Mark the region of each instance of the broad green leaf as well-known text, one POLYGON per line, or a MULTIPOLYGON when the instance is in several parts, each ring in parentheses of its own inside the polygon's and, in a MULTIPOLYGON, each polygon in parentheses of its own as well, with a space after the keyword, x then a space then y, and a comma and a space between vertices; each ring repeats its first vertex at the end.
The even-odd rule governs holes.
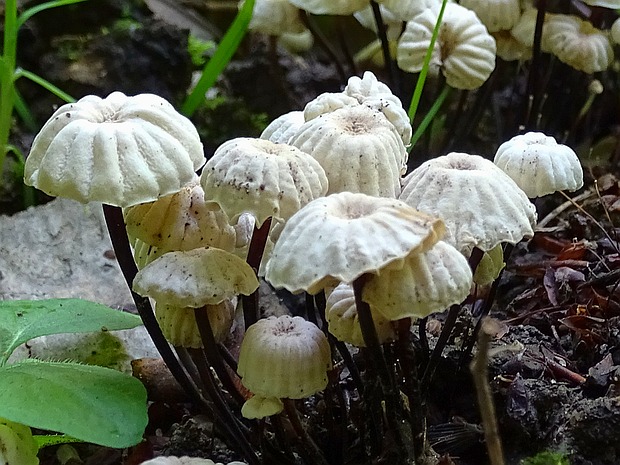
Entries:
POLYGON ((0 368, 0 417, 29 426, 62 433, 84 441, 115 448, 125 448, 139 443, 147 423, 146 392, 142 384, 136 379, 116 371, 100 367, 61 362, 46 362, 35 360, 28 360, 0 368))
POLYGON ((95 332, 95 331, 129 329, 140 325, 141 321, 138 316, 112 309, 104 305, 79 299, 53 299, 33 301, 28 300, 0 301, 0 366, 4 364, 12 352, 21 344, 35 337, 53 334, 95 332))

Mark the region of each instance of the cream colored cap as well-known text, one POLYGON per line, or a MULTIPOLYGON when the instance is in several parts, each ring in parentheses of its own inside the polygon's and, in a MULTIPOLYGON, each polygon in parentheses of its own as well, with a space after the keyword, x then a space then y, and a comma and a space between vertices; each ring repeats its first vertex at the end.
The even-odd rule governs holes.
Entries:
POLYGON ((516 136, 500 145, 495 155, 494 163, 513 179, 520 188, 531 198, 539 197, 562 190, 575 191, 583 186, 583 170, 578 157, 570 147, 562 144, 558 144, 554 138, 539 132, 530 132, 525 134, 516 136))
POLYGON ((199 248, 188 251, 168 252, 147 265, 137 273, 133 283, 133 290, 143 296, 153 297, 158 303, 182 307, 190 307, 197 308, 207 305, 213 305, 234 297, 239 294, 249 295, 258 288, 258 282, 253 270, 245 261, 229 252, 213 248, 199 248))
POLYGON ((230 251, 234 249, 236 237, 234 228, 229 224, 227 216, 216 203, 206 201, 203 190, 196 178, 192 183, 182 188, 179 192, 160 198, 153 202, 131 206, 124 210, 124 216, 128 234, 150 245, 157 247, 161 253, 176 250, 188 250, 199 247, 210 246, 230 251))
POLYGON ((400 176, 406 165, 408 154, 399 134, 393 124, 380 112, 363 105, 346 106, 321 115, 303 124, 290 142, 301 150, 313 156, 323 167, 329 181, 328 193, 345 192, 358 192, 376 196, 395 197, 400 190, 400 176))
POLYGON ((278 317, 274 316, 260 320, 247 330, 241 345, 238 364, 238 372, 242 379, 242 384, 255 394, 265 397, 272 397, 297 399, 310 396, 324 389, 327 384, 327 371, 331 369, 331 355, 328 341, 323 332, 314 324, 301 318, 284 315, 278 317))
POLYGON ((233 223, 244 212, 250 213, 255 217, 258 228, 268 218, 272 217, 278 220, 286 220, 309 201, 326 194, 328 187, 327 177, 319 162, 297 148, 286 144, 277 144, 267 140, 250 138, 236 138, 223 143, 204 167, 201 177, 201 184, 207 198, 218 203, 233 223))
MULTIPOLYGON (((480 87, 489 77, 495 67, 496 47, 495 41, 475 13, 458 4, 450 2, 446 4, 439 35, 435 43, 430 64, 431 71, 436 73, 440 68, 445 77, 447 84, 455 88, 471 90, 480 87)), ((402 70, 415 73, 421 71, 439 13, 439 5, 425 10, 407 23, 406 28, 399 40, 397 51, 397 64, 402 70)))
POLYGON ((526 195, 509 176, 491 162, 479 156, 460 153, 449 154, 427 161, 404 178, 400 199, 418 210, 443 219, 446 224, 447 234, 444 240, 454 246, 466 256, 470 256, 473 246, 485 251, 503 242, 515 244, 525 237, 531 238, 536 220, 535 208, 526 195))
POLYGON ((24 182, 54 196, 62 196, 82 202, 99 201, 107 204, 126 207, 139 203, 149 202, 178 190, 193 179, 196 171, 205 161, 202 146, 197 131, 189 119, 176 112, 170 103, 156 95, 144 94, 129 97, 119 92, 114 92, 104 99, 96 96, 87 96, 74 103, 63 105, 53 114, 35 138, 25 165, 24 182))
POLYGON ((327 286, 343 282, 350 283, 365 273, 375 273, 389 263, 401 261, 411 252, 427 250, 445 234, 443 221, 418 212, 401 201, 346 192, 315 200, 302 209, 285 224, 266 267, 265 277, 275 288, 285 288, 292 292, 304 291, 315 294, 327 286))
POLYGON ((404 266, 398 267, 387 266, 376 275, 369 278, 363 289, 362 299, 385 318, 393 321, 405 318, 423 318, 432 313, 444 311, 452 305, 460 303, 469 295, 472 283, 472 273, 467 260, 457 249, 443 241, 439 241, 427 251, 420 253, 412 253, 405 260, 404 266))

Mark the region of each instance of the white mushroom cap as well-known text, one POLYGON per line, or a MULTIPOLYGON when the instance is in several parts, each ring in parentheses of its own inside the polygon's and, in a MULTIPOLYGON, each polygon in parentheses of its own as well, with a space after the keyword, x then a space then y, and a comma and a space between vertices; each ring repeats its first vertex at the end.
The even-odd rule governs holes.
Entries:
MULTIPOLYGON (((401 32, 403 20, 387 8, 382 4, 379 5, 382 19, 387 29, 386 32, 387 37, 390 41, 398 39, 401 32)), ((371 30, 377 34, 377 27, 372 8, 369 4, 367 7, 354 13, 353 15, 358 22, 364 27, 371 30)))
POLYGON ((263 131, 260 136, 261 139, 265 139, 275 143, 280 143, 284 144, 288 143, 290 139, 297 131, 305 121, 304 115, 304 111, 291 111, 280 116, 273 120, 263 131))
POLYGON ((532 238, 536 217, 535 207, 512 179, 490 161, 479 156, 460 153, 449 154, 427 161, 404 178, 400 199, 416 209, 444 220, 448 232, 444 240, 454 246, 466 256, 470 256, 473 246, 485 251, 503 242, 515 244, 525 237, 532 238))
POLYGON ((452 305, 461 303, 469 294, 472 283, 472 273, 467 260, 457 249, 443 241, 439 241, 427 251, 420 253, 412 253, 406 259, 403 267, 385 267, 376 275, 369 278, 363 289, 363 299, 386 319, 393 320, 410 317, 423 318, 434 312, 444 311, 452 305))
POLYGON ((252 213, 259 228, 266 219, 272 217, 277 220, 286 220, 304 205, 315 198, 326 194, 328 186, 327 177, 319 162, 297 148, 286 144, 277 144, 267 140, 248 138, 236 138, 223 143, 204 167, 201 177, 201 183, 207 198, 218 203, 233 223, 244 212, 252 213))
POLYGON ((405 168, 408 155, 400 136, 391 122, 380 112, 363 105, 356 105, 341 108, 321 115, 305 123, 291 140, 291 144, 314 157, 324 169, 329 181, 329 193, 348 191, 395 198, 400 190, 400 175, 405 168))
POLYGON ((368 0, 289 0, 291 3, 299 8, 316 15, 350 15, 357 11, 362 9, 367 6, 368 0))
MULTIPOLYGON (((447 3, 430 63, 431 71, 437 72, 440 68, 446 79, 447 84, 458 89, 474 89, 480 87, 488 78, 495 67, 496 42, 474 12, 455 3, 447 3)), ((425 57, 439 13, 439 7, 433 7, 426 10, 407 23, 406 28, 399 41, 397 51, 397 64, 403 70, 409 72, 419 72, 422 68, 425 57)))
POLYGON ((531 132, 516 136, 499 146, 493 162, 513 179, 520 188, 531 198, 539 197, 562 190, 575 191, 583 186, 583 170, 578 157, 572 149, 566 145, 558 144, 554 138, 538 132, 531 132))
POLYGON ((324 333, 314 324, 301 318, 285 315, 277 317, 273 316, 259 321, 251 326, 245 334, 241 345, 238 364, 238 372, 242 379, 242 384, 253 393, 265 397, 273 397, 298 399, 310 396, 324 389, 327 384, 327 371, 331 369, 331 355, 328 341, 324 333))
POLYGON ((26 184, 34 186, 50 195, 66 197, 82 202, 97 201, 123 207, 152 201, 161 196, 175 192, 194 178, 195 171, 205 163, 202 146, 197 131, 189 119, 176 112, 170 103, 156 95, 144 94, 129 97, 119 92, 114 92, 104 99, 94 96, 87 96, 74 103, 63 105, 54 113, 35 138, 25 165, 24 178, 26 184))
MULTIPOLYGON (((518 42, 531 49, 534 41, 535 29, 538 11, 536 8, 530 7, 523 12, 519 20, 511 30, 511 34, 518 42)), ((546 42, 545 38, 546 25, 549 19, 554 14, 545 13, 543 24, 543 31, 541 41, 541 50, 544 52, 549 52, 548 44, 546 42)))
POLYGON ((304 120, 309 121, 323 114, 342 108, 350 106, 364 105, 382 113, 395 128, 402 140, 405 146, 409 145, 412 134, 412 129, 408 114, 403 107, 399 98, 393 94, 387 85, 379 81, 372 72, 366 70, 362 78, 355 76, 350 77, 344 91, 340 93, 324 93, 306 104, 304 111, 304 120))
MULTIPOLYGON (((195 317, 195 309, 190 307, 180 307, 156 303, 155 310, 156 318, 167 341, 176 346, 188 348, 203 348, 202 340, 195 317)), ((213 332, 214 338, 216 342, 221 342, 225 341, 229 334, 233 324, 235 311, 235 307, 231 300, 226 300, 214 305, 206 305, 197 311, 206 312, 213 332)))
POLYGON ((614 57, 613 50, 608 33, 595 28, 592 24, 576 16, 556 14, 549 17, 545 24, 544 31, 545 42, 550 52, 557 56, 559 60, 578 70, 588 73, 592 73, 606 70, 612 62, 614 57))
POLYGON ((377 2, 385 7, 397 17, 400 21, 409 21, 428 8, 435 7, 441 4, 441 0, 380 0, 377 2))
POLYGON ((508 30, 515 26, 521 15, 521 7, 520 0, 461 0, 460 4, 474 12, 485 26, 489 32, 496 32, 502 30, 508 30))
MULTIPOLYGON (((339 283, 327 296, 325 314, 328 324, 328 329, 330 333, 340 341, 346 342, 358 347, 366 347, 359 322, 353 287, 349 284, 345 283, 339 283)), ((371 307, 373 321, 380 344, 395 339, 396 336, 391 321, 387 319, 380 313, 376 311, 371 307)))
POLYGON ((137 238, 149 245, 157 247, 161 253, 174 250, 188 250, 199 247, 209 246, 232 251, 235 245, 235 229, 229 224, 227 216, 216 203, 205 201, 204 191, 196 178, 192 183, 182 188, 179 192, 160 198, 154 202, 135 205, 124 210, 124 216, 128 234, 132 237, 137 238))
POLYGON ((350 283, 365 273, 375 273, 389 263, 401 261, 414 250, 422 251, 427 249, 444 235, 444 226, 441 221, 418 212, 401 201, 346 192, 318 199, 307 205, 287 221, 279 237, 266 267, 265 277, 275 288, 285 288, 294 293, 304 291, 315 294, 327 286, 343 282, 350 283))
MULTIPOLYGON (((255 0, 251 19, 248 28, 253 31, 276 36, 286 33, 300 33, 304 31, 305 27, 301 21, 299 14, 299 9, 287 0, 255 0)), ((239 2, 239 8, 243 6, 244 1, 239 2)))
POLYGON ((153 297, 159 303, 172 306, 197 308, 207 305, 214 305, 240 294, 249 295, 258 288, 258 282, 253 270, 245 261, 229 252, 213 248, 199 248, 188 251, 168 252, 147 265, 137 273, 133 283, 133 290, 143 296, 153 297))

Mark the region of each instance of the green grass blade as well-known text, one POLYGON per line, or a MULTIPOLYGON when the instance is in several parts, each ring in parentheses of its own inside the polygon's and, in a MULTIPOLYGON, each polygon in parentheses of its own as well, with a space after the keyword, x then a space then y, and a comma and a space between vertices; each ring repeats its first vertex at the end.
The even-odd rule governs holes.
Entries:
POLYGON ((233 22, 219 44, 214 54, 203 69, 202 74, 198 82, 183 104, 181 110, 188 117, 192 116, 196 110, 204 100, 204 96, 206 92, 216 81, 218 77, 224 69, 238 48, 247 30, 252 14, 254 4, 254 0, 246 0, 233 22))
POLYGON ((411 123, 414 120, 421 97, 433 52, 435 44, 443 18, 443 16, 447 2, 447 0, 443 0, 439 13, 437 21, 434 28, 430 43, 425 56, 422 69, 419 75, 409 108, 408 113, 411 123))
POLYGON ((452 88, 446 84, 442 90, 442 91, 429 110, 422 121, 417 128, 411 139, 410 148, 413 148, 417 142, 424 133, 433 120, 449 94, 452 88))
POLYGON ((76 101, 72 96, 63 91, 59 88, 53 84, 41 77, 31 72, 20 68, 16 70, 14 79, 16 80, 22 77, 26 78, 34 82, 62 100, 68 103, 72 103, 76 101))
POLYGON ((17 26, 19 28, 29 19, 36 14, 42 11, 66 5, 74 4, 83 2, 88 0, 55 0, 47 2, 35 6, 26 10, 18 17, 17 26))

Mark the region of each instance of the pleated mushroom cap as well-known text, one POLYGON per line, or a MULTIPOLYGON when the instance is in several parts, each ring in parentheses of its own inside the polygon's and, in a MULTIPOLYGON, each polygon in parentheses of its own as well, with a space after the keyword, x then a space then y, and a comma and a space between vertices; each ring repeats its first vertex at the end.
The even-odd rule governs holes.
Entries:
POLYGON ((197 131, 189 119, 176 112, 170 103, 156 95, 144 94, 129 97, 119 92, 114 92, 104 99, 94 96, 87 96, 74 103, 63 105, 53 114, 35 138, 24 168, 24 182, 54 196, 70 198, 84 203, 94 201, 122 207, 152 201, 159 197, 175 192, 194 178, 195 171, 205 163, 202 146, 197 131))
POLYGON ((520 0, 461 0, 460 4, 466 8, 472 10, 486 27, 489 32, 496 32, 502 30, 509 30, 516 25, 521 16, 521 5, 520 0))
POLYGON ((131 206, 124 210, 124 216, 128 235, 160 249, 161 253, 174 250, 179 251, 208 246, 230 251, 234 249, 236 237, 234 228, 229 224, 227 216, 216 203, 205 201, 204 191, 196 178, 192 183, 182 188, 179 192, 160 198, 153 202, 131 206))
MULTIPOLYGON (((172 345, 187 348, 202 348, 203 344, 195 317, 195 309, 190 307, 180 307, 156 303, 155 310, 155 315, 165 337, 172 345)), ((217 304, 205 306, 198 311, 206 312, 213 332, 214 338, 217 343, 222 342, 226 339, 230 332, 234 319, 235 308, 231 300, 225 300, 217 304)))
POLYGON ((284 316, 272 317, 260 320, 249 328, 245 334, 241 346, 238 364, 238 372, 242 379, 242 385, 258 396, 298 399, 310 396, 324 389, 327 384, 327 372, 331 367, 331 357, 329 345, 326 336, 316 325, 299 317, 284 316))
POLYGON ((312 119, 301 126, 295 136, 291 139, 290 144, 313 156, 323 167, 329 181, 328 193, 347 192, 395 198, 400 190, 400 174, 405 168, 408 155, 402 140, 393 124, 380 112, 361 104, 340 108, 312 119))
MULTIPOLYGON (((350 284, 344 283, 339 283, 327 296, 325 314, 328 324, 328 329, 331 334, 339 340, 361 348, 366 346, 360 327, 353 288, 350 284)), ((380 344, 395 339, 395 333, 391 321, 387 319, 380 313, 376 311, 371 307, 373 321, 380 344)))
POLYGON ((423 318, 432 313, 443 311, 455 304, 461 303, 469 294, 472 283, 472 273, 467 260, 457 249, 443 241, 439 241, 427 251, 420 253, 412 253, 406 258, 403 266, 399 267, 386 266, 378 275, 370 276, 363 289, 363 300, 386 319, 394 321, 404 318, 423 318))
POLYGON ((280 116, 273 120, 263 131, 260 136, 261 139, 265 139, 275 143, 287 144, 292 136, 293 136, 305 121, 303 111, 291 111, 280 116))
POLYGON ((608 33, 594 27, 591 23, 573 15, 556 14, 551 16, 546 20, 544 30, 544 42, 550 52, 557 56, 559 60, 578 70, 589 74, 606 70, 613 61, 614 55, 612 44, 608 33))
MULTIPOLYGON (((488 78, 495 67, 496 47, 495 41, 475 13, 456 3, 447 3, 437 39, 435 43, 430 64, 431 71, 437 72, 440 68, 445 77, 447 84, 455 88, 471 90, 480 87, 488 78)), ((406 28, 399 40, 397 51, 397 62, 400 69, 409 72, 418 72, 422 69, 425 57, 439 13, 439 6, 426 9, 406 24, 406 28)))
MULTIPOLYGON (((275 36, 279 36, 285 33, 302 33, 305 29, 298 12, 300 10, 287 0, 256 0, 254 4, 252 15, 248 29, 252 31, 275 36)), ((241 1, 240 7, 245 2, 241 1)))
POLYGON ((520 188, 531 198, 539 197, 562 190, 575 191, 583 186, 583 170, 578 157, 572 149, 566 145, 558 144, 554 138, 538 132, 530 132, 525 134, 516 136, 500 145, 495 155, 494 163, 513 179, 520 188))
POLYGON ((466 256, 470 256, 473 246, 485 251, 503 242, 515 244, 525 237, 532 238, 536 217, 535 208, 526 195, 509 176, 491 162, 479 156, 460 153, 452 153, 427 161, 404 178, 403 189, 399 198, 410 206, 428 214, 436 216, 444 220, 447 232, 444 240, 454 246, 466 256))
POLYGON ((207 198, 218 203, 233 223, 242 213, 247 212, 253 214, 258 228, 268 218, 285 221, 306 203, 327 193, 328 183, 324 170, 318 162, 306 153, 287 144, 277 144, 267 140, 250 138, 236 138, 222 144, 204 167, 201 177, 201 184, 207 198))
POLYGON ((240 294, 249 295, 258 288, 258 282, 252 269, 245 261, 229 252, 213 248, 199 248, 188 251, 168 252, 147 265, 137 273, 133 283, 133 290, 143 296, 151 297, 161 304, 183 307, 199 308, 205 305, 214 305, 240 294))
POLYGON ((375 273, 389 263, 401 261, 411 252, 427 250, 444 235, 444 225, 441 220, 423 214, 397 200, 347 192, 343 192, 315 200, 296 213, 285 225, 266 266, 265 277, 275 288, 284 288, 295 293, 303 291, 315 294, 329 285, 335 285, 341 282, 350 283, 365 273, 375 273))

